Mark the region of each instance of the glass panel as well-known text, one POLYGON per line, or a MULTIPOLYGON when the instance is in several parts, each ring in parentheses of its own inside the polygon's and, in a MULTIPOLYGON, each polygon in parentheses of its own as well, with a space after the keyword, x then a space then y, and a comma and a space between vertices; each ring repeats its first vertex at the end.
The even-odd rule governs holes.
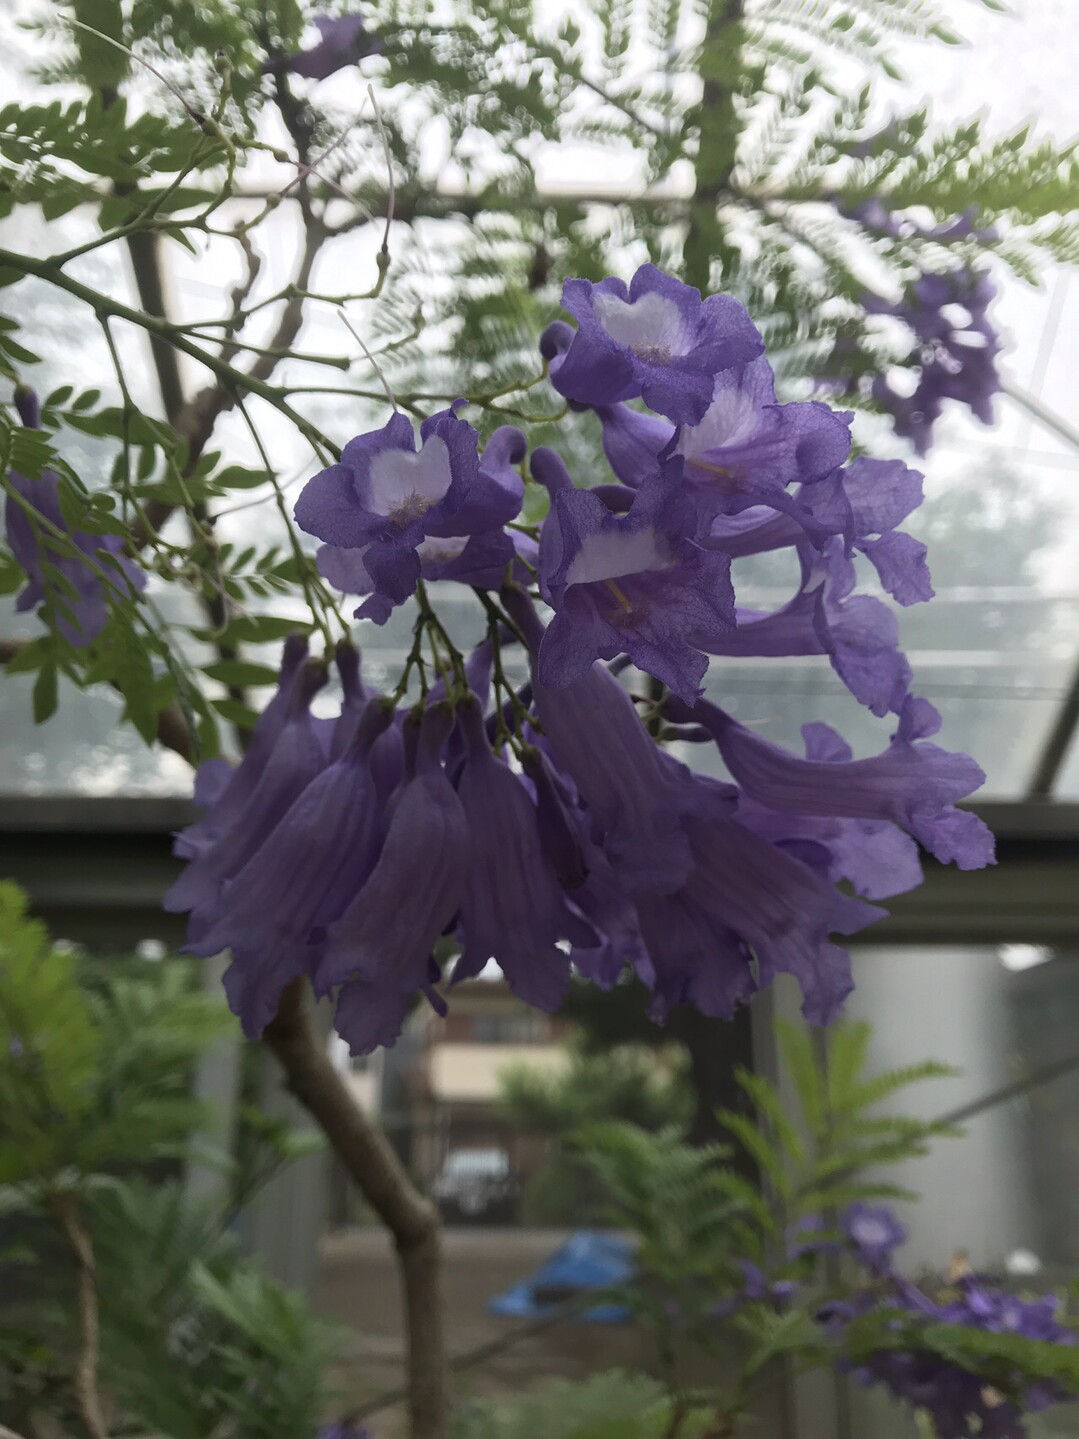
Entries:
MULTIPOLYGON (((862 951, 855 960, 856 989, 849 1006, 850 1014, 873 1023, 873 1069, 881 1070, 935 1058, 954 1064, 961 1074, 910 1089, 895 1103, 898 1111, 935 1118, 1056 1069, 1057 1078, 988 1107, 966 1122, 962 1138, 938 1141, 929 1155, 890 1172, 922 1197, 918 1203, 895 1206, 911 1237, 898 1256, 906 1274, 941 1274, 958 1251, 966 1251, 972 1267, 1032 1295, 1063 1286, 1079 1263, 1079 1042, 1073 1018, 1079 1007, 1079 955, 1027 945, 969 948, 878 949, 862 951)), ((883 1393, 851 1384, 852 1435, 871 1434, 877 1439, 917 1439, 909 1413, 891 1403, 883 1393)), ((1079 1434, 1079 1406, 1063 1406, 1031 1419, 1028 1430, 1036 1439, 1079 1434)))

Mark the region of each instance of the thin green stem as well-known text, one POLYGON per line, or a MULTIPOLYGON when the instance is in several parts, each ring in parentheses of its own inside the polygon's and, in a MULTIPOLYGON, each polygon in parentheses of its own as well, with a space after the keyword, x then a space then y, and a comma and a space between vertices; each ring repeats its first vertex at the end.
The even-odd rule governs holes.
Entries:
POLYGON ((62 272, 51 259, 39 260, 0 248, 0 267, 41 279, 87 304, 100 316, 109 316, 124 320, 166 341, 211 371, 234 398, 244 390, 263 399, 291 421, 312 446, 320 462, 325 464, 327 454, 337 461, 340 457, 340 448, 314 424, 295 410, 285 398, 286 391, 237 368, 196 344, 184 334, 175 332, 167 321, 128 306, 85 285, 62 272))

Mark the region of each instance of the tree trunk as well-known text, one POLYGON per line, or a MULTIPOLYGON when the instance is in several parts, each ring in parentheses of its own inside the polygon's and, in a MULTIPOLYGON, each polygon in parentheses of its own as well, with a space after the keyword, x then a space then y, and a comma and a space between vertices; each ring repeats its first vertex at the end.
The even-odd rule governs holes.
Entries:
POLYGON ((289 1089, 314 1117, 355 1184, 393 1236, 397 1254, 407 1332, 407 1372, 410 1439, 447 1439, 449 1379, 445 1345, 439 1219, 435 1207, 415 1189, 384 1134, 362 1113, 320 1041, 312 1021, 306 981, 298 979, 284 991, 277 1014, 262 1037, 284 1069, 289 1089))

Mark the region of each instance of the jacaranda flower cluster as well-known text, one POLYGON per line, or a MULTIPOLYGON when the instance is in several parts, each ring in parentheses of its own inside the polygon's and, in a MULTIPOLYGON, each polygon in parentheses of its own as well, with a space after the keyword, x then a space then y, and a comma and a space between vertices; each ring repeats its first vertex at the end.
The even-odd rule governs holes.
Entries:
POLYGON ((864 555, 900 606, 931 597, 924 547, 899 527, 921 499, 921 477, 898 461, 850 460, 850 416, 817 402, 779 403, 760 333, 734 298, 706 297, 645 264, 630 283, 568 281, 564 303, 578 324, 553 323, 540 340, 552 384, 573 406, 596 411, 612 476, 580 489, 556 452, 506 426, 482 445, 455 405, 414 427, 402 414, 346 445, 340 462, 310 480, 295 508, 300 526, 323 542, 317 561, 326 580, 363 598, 357 613, 378 622, 416 595, 416 644, 394 693, 371 692, 352 648, 337 652, 344 699, 336 720, 313 718, 309 703, 328 675, 298 639, 287 644, 278 688, 238 769, 216 760, 201 769, 196 795, 203 817, 177 840, 188 867, 168 898, 171 909, 190 911, 189 949, 204 956, 231 948, 228 997, 252 1035, 270 1020, 284 984, 306 974, 319 994, 335 993, 337 1029, 358 1053, 393 1040, 418 993, 440 1006, 440 963, 454 956, 453 982, 495 960, 522 999, 550 1011, 561 1004, 572 970, 608 987, 630 968, 649 986, 657 1020, 682 1001, 726 1017, 782 971, 797 976, 809 1020, 830 1021, 851 989, 850 958, 833 937, 854 934, 885 913, 871 902, 919 883, 918 846, 965 869, 992 862, 992 840, 979 819, 955 806, 983 780, 976 764, 931 742, 940 718, 913 690, 891 606, 855 591, 854 557, 864 555), (896 725, 885 752, 859 760, 827 725, 806 724, 804 756, 787 752, 701 696, 711 657, 824 655, 857 700, 896 725), (802 577, 787 603, 768 613, 741 607, 732 582, 733 559, 783 548, 794 550, 802 577), (467 657, 456 652, 427 595, 432 581, 454 581, 478 591, 488 637, 467 657), (717 746, 730 780, 696 774, 654 740, 656 730, 717 746), (550 500, 542 525, 522 523, 525 463, 550 500), (508 645, 524 646, 531 680, 515 689, 501 660, 508 645), (615 673, 631 663, 663 686, 633 697, 615 673), (413 678, 421 698, 404 702, 413 678))
POLYGON ((990 1385, 983 1375, 918 1339, 919 1327, 946 1325, 1074 1347, 1076 1332, 1061 1322, 1059 1299, 1050 1294, 1027 1300, 1008 1293, 970 1273, 955 1278, 934 1294, 901 1275, 893 1266, 893 1253, 906 1239, 905 1231, 888 1208, 860 1204, 851 1206, 841 1220, 845 1246, 874 1282, 848 1299, 827 1305, 818 1315, 819 1322, 838 1340, 856 1320, 878 1313, 889 1316, 886 1327, 893 1341, 847 1365, 863 1385, 883 1385, 894 1397, 929 1415, 937 1439, 1025 1439, 1024 1414, 1038 1412, 1070 1397, 1052 1382, 1026 1382, 1021 1374, 998 1369, 999 1385, 990 1385))

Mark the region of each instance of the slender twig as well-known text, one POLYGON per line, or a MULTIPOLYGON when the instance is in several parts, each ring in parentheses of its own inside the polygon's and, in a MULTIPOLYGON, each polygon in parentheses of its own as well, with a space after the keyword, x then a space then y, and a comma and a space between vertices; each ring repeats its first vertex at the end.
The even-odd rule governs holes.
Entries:
POLYGON ((50 1207, 66 1240, 74 1255, 78 1269, 78 1312, 79 1346, 74 1373, 75 1397, 83 1423, 92 1439, 108 1439, 108 1432, 103 1415, 98 1387, 99 1314, 94 1255, 90 1236, 78 1218, 76 1197, 68 1194, 54 1196, 50 1207))

